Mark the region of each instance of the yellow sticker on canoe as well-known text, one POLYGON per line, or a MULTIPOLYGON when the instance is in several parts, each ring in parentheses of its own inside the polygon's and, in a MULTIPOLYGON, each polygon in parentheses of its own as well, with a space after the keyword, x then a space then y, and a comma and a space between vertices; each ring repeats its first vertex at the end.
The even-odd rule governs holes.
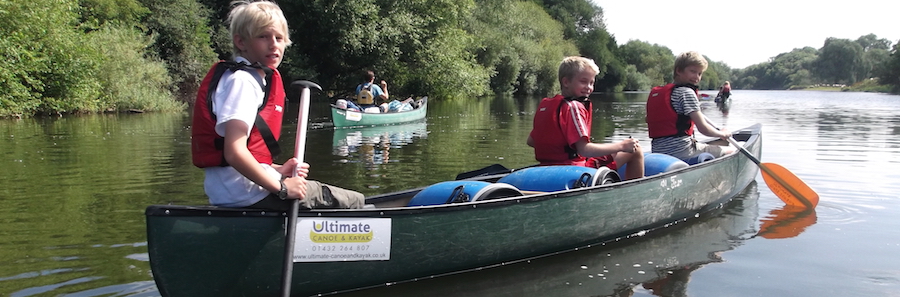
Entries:
POLYGON ((322 262, 390 260, 392 223, 392 219, 388 218, 298 218, 295 235, 293 262, 322 262))
POLYGON ((347 112, 346 110, 346 117, 345 115, 346 120, 351 121, 357 122, 361 120, 362 118, 362 113, 348 110, 347 112))
POLYGON ((312 242, 317 243, 349 243, 370 242, 373 237, 373 232, 363 234, 355 233, 319 233, 311 231, 309 235, 312 242))

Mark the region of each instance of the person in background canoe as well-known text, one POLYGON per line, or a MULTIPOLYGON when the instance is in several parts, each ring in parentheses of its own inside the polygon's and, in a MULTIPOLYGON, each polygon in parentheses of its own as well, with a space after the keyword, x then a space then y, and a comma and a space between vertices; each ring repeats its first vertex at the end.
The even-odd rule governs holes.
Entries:
POLYGON ((357 86, 355 92, 357 103, 364 110, 371 107, 379 107, 382 112, 387 112, 386 108, 380 106, 388 102, 389 96, 386 81, 382 80, 377 85, 374 83, 375 75, 373 71, 369 70, 364 72, 363 77, 364 82, 357 86), (379 106, 379 101, 383 103, 379 106))
POLYGON ((680 54, 676 59, 674 66, 674 82, 664 86, 654 87, 650 92, 646 106, 646 119, 653 153, 659 153, 668 154, 691 163, 690 159, 704 152, 710 153, 717 158, 735 151, 731 148, 697 142, 694 136, 694 128, 704 135, 717 138, 728 139, 732 134, 725 129, 720 129, 712 125, 701 111, 697 89, 703 73, 708 68, 708 63, 702 55, 693 51, 680 54))
POLYGON ((637 139, 629 138, 619 142, 604 144, 591 142, 591 133, 592 111, 589 97, 593 91, 595 79, 600 70, 593 60, 582 57, 571 56, 563 59, 559 67, 558 76, 562 92, 554 97, 542 99, 533 120, 533 128, 526 143, 534 148, 536 160, 542 165, 576 165, 597 168, 605 166, 613 170, 617 170, 620 164, 627 164, 626 173, 623 179, 636 179, 644 176, 643 154, 637 139))
POLYGON ((729 81, 725 81, 723 85, 724 86, 721 86, 718 93, 715 98, 715 102, 717 103, 722 102, 726 100, 730 97, 731 93, 731 86, 729 81))
POLYGON ((306 179, 310 165, 291 158, 282 165, 272 163, 279 150, 277 142, 282 124, 285 94, 281 77, 277 69, 281 62, 285 48, 291 44, 286 20, 278 5, 268 1, 252 2, 236 1, 228 17, 229 27, 233 42, 234 61, 222 61, 213 66, 201 84, 193 111, 192 140, 192 162, 205 171, 204 188, 211 204, 224 207, 244 207, 285 211, 290 209, 292 199, 301 199, 300 205, 304 208, 362 208, 364 201, 362 194, 306 179), (225 64, 238 66, 223 68, 225 64), (292 177, 295 170, 298 176, 292 177))

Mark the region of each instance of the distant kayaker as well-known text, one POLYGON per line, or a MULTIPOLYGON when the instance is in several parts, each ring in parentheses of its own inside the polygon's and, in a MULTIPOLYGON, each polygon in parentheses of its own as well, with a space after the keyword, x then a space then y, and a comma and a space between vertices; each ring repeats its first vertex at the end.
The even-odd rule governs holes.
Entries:
POLYGON ((715 98, 715 102, 721 102, 728 99, 730 97, 731 93, 731 86, 729 81, 725 81, 723 85, 719 88, 719 91, 715 98))
POLYGON ((605 166, 615 171, 621 165, 628 164, 624 179, 633 179, 643 177, 644 173, 643 154, 637 139, 629 138, 616 143, 601 144, 591 142, 591 131, 592 111, 589 97, 593 91, 595 79, 600 70, 593 60, 587 58, 574 56, 564 58, 559 67, 558 76, 562 93, 542 100, 534 117, 533 128, 526 143, 534 149, 536 159, 542 165, 576 165, 597 168, 605 166))

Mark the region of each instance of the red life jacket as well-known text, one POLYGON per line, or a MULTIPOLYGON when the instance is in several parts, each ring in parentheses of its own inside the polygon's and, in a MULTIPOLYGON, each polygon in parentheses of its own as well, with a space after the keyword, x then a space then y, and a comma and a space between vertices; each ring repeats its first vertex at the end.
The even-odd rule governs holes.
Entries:
MULTIPOLYGON (((674 136, 689 136, 693 134, 694 128, 694 123, 689 116, 676 114, 671 102, 671 95, 674 88, 687 85, 666 84, 668 85, 654 87, 649 94, 646 106, 646 121, 648 125, 648 133, 651 138, 667 137, 674 136)), ((697 93, 696 89, 693 90, 697 93)))
MULTIPOLYGON (((582 156, 577 154, 577 151, 571 147, 566 138, 566 133, 561 130, 560 121, 560 115, 562 112, 562 105, 571 102, 561 95, 550 98, 544 98, 539 105, 538 110, 534 116, 533 130, 531 134, 534 144, 535 159, 543 165, 583 165, 586 159, 582 156)), ((590 108, 588 108, 588 114, 585 120, 587 135, 590 135, 591 118, 590 113, 590 108)))
POLYGON ((192 161, 195 166, 202 168, 220 166, 229 166, 224 157, 224 138, 215 132, 216 116, 212 111, 213 98, 220 79, 226 70, 239 71, 248 71, 256 77, 265 94, 262 105, 258 108, 256 120, 249 136, 247 146, 250 152, 259 163, 271 164, 280 152, 280 148, 277 143, 280 133, 285 105, 285 94, 282 80, 278 71, 259 65, 254 66, 230 61, 220 61, 213 66, 206 75, 201 84, 194 104, 191 134, 192 161), (264 85, 258 74, 258 69, 262 69, 266 74, 264 85))

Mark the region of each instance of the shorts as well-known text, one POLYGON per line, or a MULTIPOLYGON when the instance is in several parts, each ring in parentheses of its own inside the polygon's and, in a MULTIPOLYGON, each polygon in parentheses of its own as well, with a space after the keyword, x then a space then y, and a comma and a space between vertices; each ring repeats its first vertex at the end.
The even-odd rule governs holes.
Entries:
POLYGON ((585 165, 587 167, 595 168, 599 168, 603 166, 607 167, 612 170, 617 170, 618 168, 613 155, 605 155, 607 156, 596 157, 592 157, 587 159, 585 165))
POLYGON ((692 147, 690 154, 687 158, 683 158, 684 160, 689 159, 698 155, 705 152, 711 154, 717 158, 722 157, 728 153, 722 149, 722 146, 716 145, 709 145, 705 143, 699 142, 695 142, 692 147))
MULTIPOLYGON (((300 209, 307 209, 363 208, 365 199, 364 195, 358 192, 345 189, 325 184, 311 180, 307 180, 307 193, 305 198, 300 201, 300 209)), ((269 209, 281 211, 286 211, 290 210, 293 199, 282 200, 273 193, 247 208, 269 209)))

